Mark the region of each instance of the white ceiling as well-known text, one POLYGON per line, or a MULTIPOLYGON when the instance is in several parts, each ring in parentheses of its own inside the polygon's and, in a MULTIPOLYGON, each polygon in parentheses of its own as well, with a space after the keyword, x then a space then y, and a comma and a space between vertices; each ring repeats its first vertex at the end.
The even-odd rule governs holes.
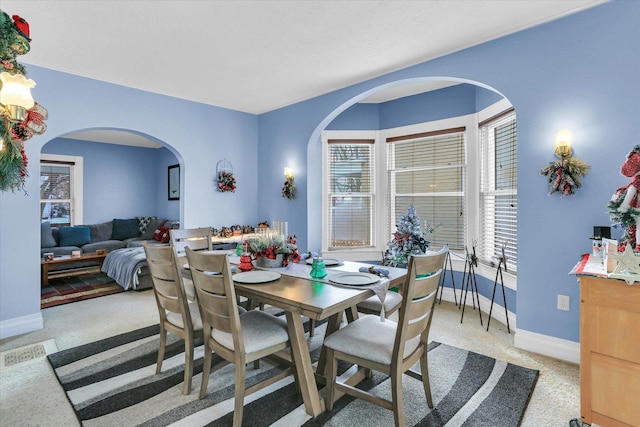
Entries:
MULTIPOLYGON (((340 1, 244 1, 138 0, 134 1, 74 0, 2 0, 0 7, 9 15, 19 14, 30 23, 31 51, 18 59, 22 63, 36 65, 95 79, 198 102, 255 114, 263 113, 345 87, 601 4, 606 0, 518 0, 340 1)), ((379 95, 367 102, 380 102, 434 88, 421 86, 379 95)), ((37 86, 33 92, 37 100, 37 86)))

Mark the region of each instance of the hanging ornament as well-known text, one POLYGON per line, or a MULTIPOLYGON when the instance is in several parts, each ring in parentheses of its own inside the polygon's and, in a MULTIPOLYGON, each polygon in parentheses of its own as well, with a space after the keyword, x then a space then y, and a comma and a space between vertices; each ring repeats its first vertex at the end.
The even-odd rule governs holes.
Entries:
POLYGON ((223 192, 235 192, 236 188, 236 181, 235 177, 233 173, 233 168, 232 164, 225 159, 223 159, 217 163, 216 169, 217 173, 217 187, 218 191, 223 192))

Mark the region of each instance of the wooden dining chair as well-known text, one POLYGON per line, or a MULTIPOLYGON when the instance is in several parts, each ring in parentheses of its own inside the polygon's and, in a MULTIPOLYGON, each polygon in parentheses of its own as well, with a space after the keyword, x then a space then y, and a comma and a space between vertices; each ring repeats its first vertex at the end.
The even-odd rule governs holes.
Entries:
MULTIPOLYGON (((174 229, 170 230, 170 244, 174 251, 178 267, 182 267, 187 261, 186 259, 185 248, 189 247, 193 250, 212 250, 211 227, 199 227, 201 228, 181 229, 174 229)), ((183 279, 185 288, 189 301, 196 301, 196 296, 195 289, 191 280, 187 279, 183 279)))
MULTIPOLYGON (((402 289, 399 289, 398 292, 387 292, 384 302, 381 302, 379 297, 374 295, 362 302, 357 304, 357 311, 366 314, 372 314, 379 315, 382 309, 382 306, 384 306, 385 317, 389 318, 394 313, 400 308, 402 301, 402 289)), ((442 256, 443 253, 445 257, 448 252, 448 246, 446 246, 435 252, 425 252, 428 254, 434 256, 442 256)))
POLYGON ((433 409, 433 404, 429 380, 427 353, 428 336, 440 277, 446 257, 446 251, 442 254, 413 255, 409 260, 408 271, 403 288, 404 293, 399 312, 398 323, 388 320, 381 322, 379 316, 365 315, 325 338, 327 385, 325 405, 329 412, 333 407, 336 391, 342 392, 393 411, 395 426, 404 426, 402 387, 402 375, 405 373, 422 381, 428 406, 433 409), (336 379, 337 360, 349 362, 364 368, 374 370, 390 376, 392 395, 390 400, 377 396, 336 379), (421 374, 410 369, 419 359, 421 374))
POLYGON ((290 367, 250 387, 245 387, 246 371, 246 364, 289 348, 290 342, 286 320, 277 317, 263 311, 253 310, 239 314, 236 296, 228 256, 224 253, 205 253, 194 251, 187 247, 186 253, 196 291, 203 324, 205 350, 203 376, 199 398, 205 398, 211 368, 212 352, 227 361, 235 364, 235 396, 233 425, 238 427, 242 424, 244 397, 276 382, 294 373, 294 368, 290 367))
POLYGON ((183 394, 190 394, 194 364, 194 347, 203 342, 203 326, 199 310, 196 302, 188 302, 179 268, 175 261, 174 251, 168 246, 147 245, 147 242, 142 242, 145 252, 159 314, 160 320, 160 343, 157 360, 156 375, 161 372, 163 362, 165 354, 168 332, 184 340, 185 352, 185 366, 183 394))

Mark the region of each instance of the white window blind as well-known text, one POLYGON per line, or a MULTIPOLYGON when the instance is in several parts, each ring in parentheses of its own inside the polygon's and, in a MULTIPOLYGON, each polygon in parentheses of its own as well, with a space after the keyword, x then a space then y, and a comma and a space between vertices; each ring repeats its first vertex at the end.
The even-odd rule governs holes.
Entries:
POLYGON ((479 124, 481 137, 482 155, 480 204, 481 208, 481 238, 479 243, 480 251, 480 259, 485 262, 489 262, 501 256, 503 249, 507 259, 507 267, 510 272, 517 272, 517 128, 515 112, 511 109, 479 124))
POLYGON ((427 227, 435 227, 434 231, 425 235, 426 240, 438 246, 447 244, 451 249, 460 249, 464 247, 465 220, 464 209, 464 195, 466 164, 464 127, 425 133, 388 138, 388 176, 387 180, 388 190, 389 221, 388 228, 392 234, 396 229, 396 225, 402 215, 406 214, 408 207, 413 205, 422 222, 422 232, 427 231, 427 227))
POLYGON ((40 170, 40 202, 41 222, 47 221, 59 226, 72 224, 72 175, 73 163, 56 163, 42 162, 40 170))
POLYGON ((374 140, 341 140, 329 139, 328 143, 329 179, 328 203, 329 209, 329 249, 337 249, 367 247, 372 246, 374 217, 373 207, 374 203, 373 167, 374 161, 374 140))

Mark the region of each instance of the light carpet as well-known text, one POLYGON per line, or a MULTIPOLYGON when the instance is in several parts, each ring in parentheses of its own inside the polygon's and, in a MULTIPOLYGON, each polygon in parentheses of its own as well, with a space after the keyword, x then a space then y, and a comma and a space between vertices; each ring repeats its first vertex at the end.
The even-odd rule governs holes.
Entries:
MULTIPOLYGON (((186 396, 181 393, 182 388, 184 355, 178 340, 167 353, 162 374, 154 375, 158 343, 158 327, 152 326, 49 355, 48 359, 83 426, 134 426, 216 426, 231 425, 233 416, 234 366, 229 365, 213 373, 205 399, 199 400, 198 395, 201 379, 201 366, 195 368, 192 393, 186 396)), ((474 426, 511 427, 519 425, 540 372, 433 341, 429 347, 430 380, 435 407, 432 411, 427 406, 421 382, 405 375, 403 380, 404 412, 408 426, 474 426)), ((333 411, 323 413, 314 419, 305 413, 301 396, 295 389, 292 376, 246 398, 243 424, 253 426, 351 426, 355 425, 384 426, 394 425, 392 412, 345 395, 336 403, 333 411)), ((390 396, 390 385, 387 377, 375 372, 372 378, 361 383, 361 387, 384 396, 390 396)), ((248 368, 246 381, 250 385, 280 368, 268 361, 262 361, 260 369, 248 368)), ((324 329, 324 324, 316 329, 316 336, 309 338, 312 360, 318 359, 324 329)), ((196 351, 196 357, 201 356, 203 352, 200 346, 196 351)), ((349 367, 344 365, 338 368, 343 371, 349 367)))

